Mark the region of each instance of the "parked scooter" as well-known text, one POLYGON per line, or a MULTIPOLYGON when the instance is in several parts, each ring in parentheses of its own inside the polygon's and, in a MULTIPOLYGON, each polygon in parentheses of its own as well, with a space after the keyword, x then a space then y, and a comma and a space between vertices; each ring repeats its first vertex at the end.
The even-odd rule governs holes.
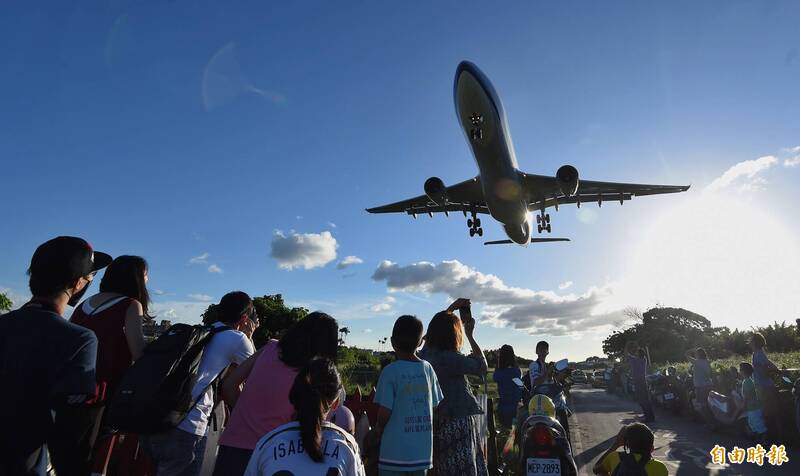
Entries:
POLYGON ((792 394, 794 399, 794 405, 795 415, 794 413, 795 421, 795 426, 798 433, 800 436, 800 377, 794 381, 792 390, 792 394))
POLYGON ((775 385, 777 392, 777 400, 778 408, 783 430, 783 437, 791 440, 795 440, 799 437, 797 426, 798 411, 800 411, 800 407, 798 407, 797 394, 798 382, 794 382, 784 372, 775 377, 775 385), (790 424, 793 417, 795 421, 795 425, 790 424))
POLYGON ((717 428, 725 429, 736 434, 743 434, 749 437, 755 436, 748 424, 747 416, 745 410, 744 399, 739 388, 732 391, 730 395, 723 395, 713 390, 709 392, 708 399, 708 413, 712 419, 711 423, 717 428))
POLYGON ((650 387, 650 393, 655 404, 668 410, 677 415, 681 410, 681 396, 678 390, 679 383, 675 375, 677 370, 673 367, 669 367, 656 374, 647 377, 650 387))

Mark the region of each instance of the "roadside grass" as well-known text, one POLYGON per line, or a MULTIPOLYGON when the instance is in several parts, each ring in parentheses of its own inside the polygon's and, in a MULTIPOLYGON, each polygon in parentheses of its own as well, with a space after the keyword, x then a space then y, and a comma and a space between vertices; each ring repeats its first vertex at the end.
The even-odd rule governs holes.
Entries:
MULTIPOLYGON (((768 353, 769 358, 779 367, 785 367, 788 369, 800 369, 800 350, 795 352, 777 353, 768 353)), ((739 363, 744 362, 751 362, 751 355, 736 355, 724 359, 712 360, 711 363, 712 368, 716 373, 734 366, 738 368, 739 363)), ((665 368, 671 365, 675 367, 678 373, 687 373, 690 366, 690 362, 677 362, 673 363, 668 362, 658 364, 654 366, 660 370, 665 368)))

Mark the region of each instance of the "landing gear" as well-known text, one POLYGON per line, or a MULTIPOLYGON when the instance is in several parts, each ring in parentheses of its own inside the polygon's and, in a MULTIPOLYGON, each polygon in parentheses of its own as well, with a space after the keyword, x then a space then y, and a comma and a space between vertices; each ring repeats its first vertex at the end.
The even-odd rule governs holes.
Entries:
POLYGON ((483 236, 483 231, 481 227, 481 220, 477 216, 477 212, 472 209, 471 214, 472 217, 467 220, 467 225, 469 229, 470 237, 474 237, 477 233, 478 236, 483 236))
POLYGON ((483 132, 481 127, 480 127, 484 120, 483 116, 475 111, 470 117, 470 121, 473 127, 470 132, 472 141, 483 139, 483 132))
POLYGON ((543 209, 540 214, 536 216, 537 226, 538 233, 542 233, 544 231, 551 232, 550 218, 549 214, 545 213, 543 209))

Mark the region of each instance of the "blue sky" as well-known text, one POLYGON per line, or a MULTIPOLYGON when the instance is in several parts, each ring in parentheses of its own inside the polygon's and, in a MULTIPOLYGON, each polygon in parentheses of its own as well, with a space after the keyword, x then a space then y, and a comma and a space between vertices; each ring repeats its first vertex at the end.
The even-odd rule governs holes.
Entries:
MULTIPOLYGON (((800 230, 794 209, 798 200, 800 140, 800 39, 797 2, 578 2, 562 5, 540 2, 504 2, 502 8, 489 9, 485 2, 424 2, 400 5, 377 2, 312 2, 296 5, 274 2, 119 2, 95 6, 83 2, 15 3, 0 16, 0 163, 4 210, 0 249, 0 286, 18 302, 26 296, 25 268, 36 244, 59 234, 79 235, 112 254, 140 254, 149 260, 158 317, 192 321, 205 306, 229 290, 242 289, 253 295, 282 293, 290 303, 328 311, 353 330, 347 342, 375 348, 400 313, 416 313, 425 321, 455 293, 470 292, 484 321, 476 333, 480 342, 491 349, 507 342, 529 357, 539 337, 554 341, 553 355, 580 358, 599 353, 602 336, 624 323, 619 308, 659 304, 684 306, 708 316, 714 324, 738 327, 800 317, 795 266, 800 263, 800 230), (624 205, 553 211, 553 236, 572 237, 572 243, 528 247, 485 247, 469 237, 462 217, 369 216, 364 208, 420 194, 425 178, 435 175, 452 184, 478 172, 454 115, 451 84, 457 63, 471 59, 489 76, 504 103, 521 169, 547 175, 569 162, 587 179, 694 185, 686 195, 636 199, 624 205), (295 260, 281 261, 271 255, 273 243, 295 260), (336 269, 346 256, 356 256, 363 262, 336 269)), ((503 238, 500 227, 484 219, 486 237, 503 238)))

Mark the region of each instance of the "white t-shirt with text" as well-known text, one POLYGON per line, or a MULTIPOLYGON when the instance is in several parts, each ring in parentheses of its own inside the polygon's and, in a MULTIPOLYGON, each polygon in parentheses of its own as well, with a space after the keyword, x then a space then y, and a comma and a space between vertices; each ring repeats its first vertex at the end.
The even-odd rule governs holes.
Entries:
POLYGON ((364 476, 365 472, 359 453, 357 444, 351 435, 331 422, 323 422, 321 445, 324 460, 319 463, 312 460, 304 448, 298 422, 294 421, 275 429, 260 439, 256 445, 246 470, 244 476, 271 476, 275 475, 288 476, 364 476))

